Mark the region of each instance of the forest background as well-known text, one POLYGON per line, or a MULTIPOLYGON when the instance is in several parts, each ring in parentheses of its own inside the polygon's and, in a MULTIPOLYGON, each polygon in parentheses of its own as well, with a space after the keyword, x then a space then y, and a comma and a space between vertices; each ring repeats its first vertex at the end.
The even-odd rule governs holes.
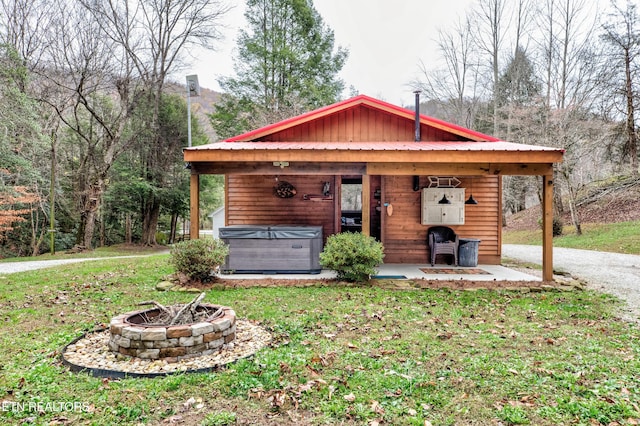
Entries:
MULTIPOLYGON (((187 142, 187 108, 185 84, 172 80, 185 66, 191 48, 216 48, 230 5, 218 0, 110 0, 74 0, 51 3, 45 0, 0 0, 0 257, 30 255, 58 249, 82 249, 121 243, 157 244, 177 241, 183 221, 188 218, 189 174, 181 157, 187 142)), ((591 183, 622 176, 629 181, 638 182, 638 121, 636 110, 640 101, 640 25, 636 4, 631 1, 592 2, 587 0, 477 0, 452 26, 438 30, 440 59, 437 63, 420 64, 421 75, 407 84, 423 92, 423 113, 511 141, 561 147, 566 150, 565 161, 556 169, 556 213, 568 212, 579 233, 578 196, 591 183)), ((345 88, 338 75, 349 55, 313 6, 312 0, 246 0, 246 26, 236 41, 235 75, 220 78, 221 94, 204 90, 204 97, 194 98, 193 145, 209 143, 355 95, 358 87, 345 88)), ((525 177, 504 177, 504 216, 537 203, 538 182, 525 177)), ((201 181, 201 211, 205 216, 223 203, 223 178, 209 175, 201 181)))

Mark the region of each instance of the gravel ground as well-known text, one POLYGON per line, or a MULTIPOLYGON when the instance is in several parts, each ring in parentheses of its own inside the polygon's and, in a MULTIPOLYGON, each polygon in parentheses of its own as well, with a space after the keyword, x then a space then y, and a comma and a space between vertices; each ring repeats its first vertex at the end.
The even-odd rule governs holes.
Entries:
MULTIPOLYGON (((575 277, 588 283, 587 288, 612 294, 626 302, 620 314, 624 320, 640 322, 640 256, 633 255, 554 247, 553 254, 554 271, 559 271, 568 273, 575 277)), ((502 248, 503 257, 531 263, 542 264, 542 250, 540 246, 504 244, 502 248)))

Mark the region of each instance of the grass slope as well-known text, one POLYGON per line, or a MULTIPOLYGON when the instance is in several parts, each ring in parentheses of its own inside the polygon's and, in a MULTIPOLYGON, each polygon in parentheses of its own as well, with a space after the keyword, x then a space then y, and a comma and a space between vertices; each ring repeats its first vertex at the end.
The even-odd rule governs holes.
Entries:
MULTIPOLYGON (((553 246, 631 254, 640 254, 640 220, 631 222, 609 223, 588 223, 582 225, 583 234, 578 236, 573 226, 564 226, 563 235, 554 238, 553 246)), ((503 243, 510 244, 523 244, 542 245, 542 235, 540 230, 525 230, 508 231, 503 233, 503 243)))
MULTIPOLYGON (((554 246, 633 254, 640 254, 640 179, 621 176, 605 182, 597 182, 585 188, 578 203, 578 214, 580 218, 583 234, 578 237, 574 226, 568 226, 572 223, 568 209, 562 217, 564 225, 562 236, 554 238, 554 246)), ((540 206, 535 206, 508 217, 503 232, 503 243, 512 244, 527 244, 540 245, 542 238, 539 222, 541 217, 540 206)))

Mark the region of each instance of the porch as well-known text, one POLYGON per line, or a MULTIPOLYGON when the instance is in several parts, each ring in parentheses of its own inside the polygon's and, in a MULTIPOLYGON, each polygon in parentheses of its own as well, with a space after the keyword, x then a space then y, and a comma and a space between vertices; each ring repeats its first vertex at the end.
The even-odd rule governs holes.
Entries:
MULTIPOLYGON (((375 277, 381 279, 401 279, 424 280, 441 280, 452 281, 456 280, 479 281, 542 281, 541 278, 499 265, 481 264, 475 267, 456 267, 445 264, 437 264, 432 267, 428 264, 382 264, 377 268, 378 272, 375 277)), ((320 280, 336 278, 335 272, 328 270, 323 270, 318 274, 220 274, 220 278, 227 279, 258 280, 265 279, 320 280)))
MULTIPOLYGON (((459 237, 483 240, 477 258, 481 265, 499 266, 501 261, 502 227, 502 177, 507 175, 538 176, 541 184, 543 252, 542 260, 544 281, 553 281, 552 235, 553 165, 562 161, 563 149, 507 142, 500 139, 420 114, 417 96, 415 112, 362 95, 216 143, 184 149, 184 157, 191 171, 190 189, 191 235, 197 235, 199 227, 200 174, 225 175, 225 225, 289 225, 322 226, 324 239, 339 232, 358 230, 379 240, 384 246, 386 264, 379 274, 448 280, 457 279, 458 271, 452 274, 423 272, 419 264, 426 256, 428 227, 435 225, 451 226, 459 237), (358 185, 357 211, 341 196, 348 185, 358 185), (443 190, 446 195, 435 199, 430 191, 443 190)), ((502 279, 490 273, 458 274, 487 280, 502 279)))

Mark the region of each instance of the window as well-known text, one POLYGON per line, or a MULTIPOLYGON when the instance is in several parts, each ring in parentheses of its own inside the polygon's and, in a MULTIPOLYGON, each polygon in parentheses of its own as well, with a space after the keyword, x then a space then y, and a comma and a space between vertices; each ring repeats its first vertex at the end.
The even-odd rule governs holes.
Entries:
POLYGON ((341 190, 341 207, 342 211, 362 211, 362 183, 357 184, 349 183, 347 184, 343 183, 341 190))

